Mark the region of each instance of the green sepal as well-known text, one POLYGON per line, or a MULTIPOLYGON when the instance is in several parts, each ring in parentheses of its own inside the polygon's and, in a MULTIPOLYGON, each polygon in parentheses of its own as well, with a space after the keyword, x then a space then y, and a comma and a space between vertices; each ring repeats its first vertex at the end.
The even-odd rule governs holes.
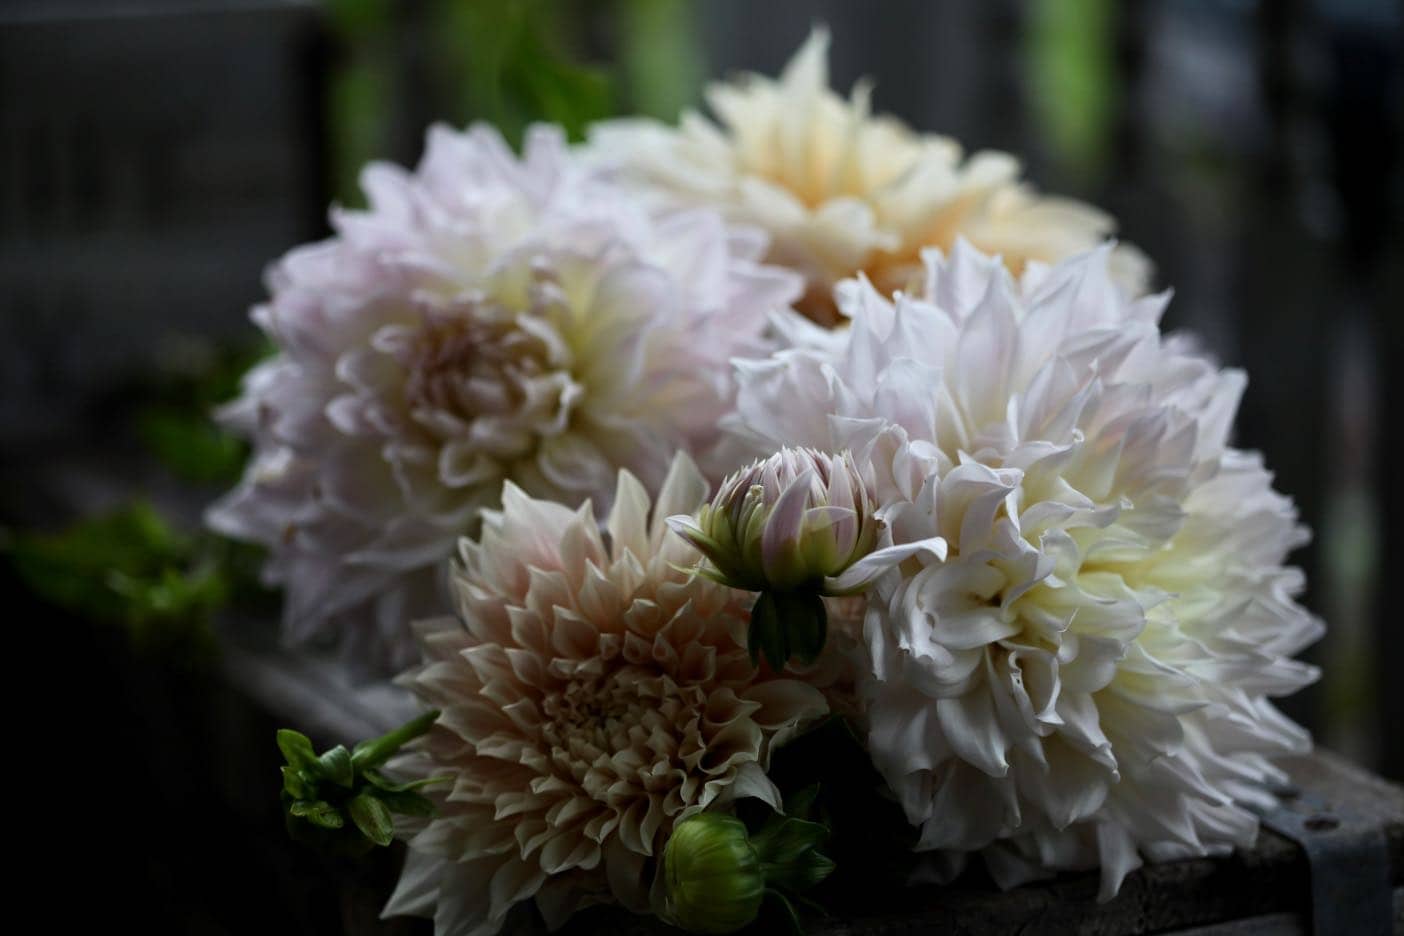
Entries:
MULTIPOLYGON (((777 814, 772 816, 751 840, 763 868, 767 887, 776 890, 776 896, 786 900, 786 907, 789 912, 795 912, 786 895, 798 896, 826 879, 836 868, 835 863, 817 850, 830 836, 830 829, 825 824, 777 814)), ((798 799, 802 804, 807 798, 811 803, 818 789, 812 787, 791 798, 791 802, 798 799)))
POLYGON ((380 846, 387 846, 393 839, 393 821, 390 810, 385 803, 368 792, 353 796, 347 803, 347 810, 358 829, 371 841, 380 846))
POLYGON ((338 745, 323 753, 317 760, 318 771, 323 778, 345 788, 349 789, 354 786, 355 772, 350 752, 342 745, 338 745))
POLYGON ((827 636, 827 612, 822 598, 817 592, 806 591, 789 593, 783 596, 784 600, 780 603, 781 623, 789 634, 789 641, 795 655, 802 663, 811 664, 818 658, 825 644, 827 636))
POLYGON ((814 887, 828 877, 836 868, 835 862, 818 852, 812 852, 790 864, 777 867, 766 866, 766 875, 767 883, 784 888, 788 891, 800 893, 814 887))
POLYGON ((758 665, 763 656, 775 672, 782 671, 791 653, 787 636, 781 624, 774 593, 761 591, 752 607, 748 631, 748 648, 753 665, 758 665))
POLYGON ((748 648, 753 664, 758 665, 762 655, 774 671, 781 672, 793 655, 803 664, 813 663, 820 656, 827 639, 827 611, 822 597, 817 591, 805 590, 787 592, 761 591, 752 607, 748 633, 748 648))
POLYGON ((804 930, 798 912, 789 898, 778 890, 771 888, 767 888, 764 896, 778 905, 790 936, 804 936, 804 930))

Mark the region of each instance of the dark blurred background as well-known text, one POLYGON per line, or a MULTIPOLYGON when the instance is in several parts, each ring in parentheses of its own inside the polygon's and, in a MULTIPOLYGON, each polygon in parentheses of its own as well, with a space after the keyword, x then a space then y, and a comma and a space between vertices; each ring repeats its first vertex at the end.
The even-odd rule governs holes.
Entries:
MULTIPOLYGON (((127 554, 130 537, 186 557, 202 502, 236 471, 242 452, 202 422, 260 346, 246 310, 262 297, 261 268, 292 245, 325 235, 328 202, 357 203, 356 169, 371 157, 413 164, 430 121, 492 120, 514 139, 530 119, 558 120, 577 134, 591 119, 635 111, 670 119, 699 101, 703 82, 743 69, 775 74, 817 21, 831 26, 833 83, 844 93, 859 76, 876 78, 876 105, 923 129, 1020 154, 1037 186, 1101 204, 1157 263, 1157 285, 1175 288, 1168 324, 1195 330, 1225 362, 1246 367, 1251 381, 1239 419, 1238 444, 1261 450, 1316 536, 1297 557, 1311 581, 1305 601, 1329 623, 1327 637, 1309 652, 1324 678, 1285 706, 1327 745, 1386 775, 1404 779, 1404 629, 1387 591, 1403 564, 1404 519, 1390 433, 1399 430, 1404 200, 1404 12, 1390 0, 1158 0, 788 2, 744 0, 2 0, 0 25, 0 543, 25 561, 2 573, 14 595, 19 654, 69 656, 84 694, 107 700, 86 726, 131 761, 154 743, 152 710, 178 710, 208 689, 194 676, 155 699, 151 674, 171 672, 172 649, 132 654, 130 626, 220 604, 206 581, 159 572, 117 629, 93 623, 113 607, 106 593, 75 592, 79 568, 104 568, 101 548, 127 554), (104 511, 127 511, 106 526, 64 529, 104 511), (52 536, 35 556, 25 552, 35 529, 52 536), (134 496, 157 506, 132 514, 134 496)), ((170 918, 188 932, 245 932, 241 917, 211 914, 170 863, 151 858, 129 870, 132 883, 185 908, 170 918)), ((233 740, 211 737, 203 756, 237 786, 244 776, 233 740)), ((245 856, 269 881, 297 875, 253 852, 245 856)), ((133 585, 104 581, 130 599, 133 585)))

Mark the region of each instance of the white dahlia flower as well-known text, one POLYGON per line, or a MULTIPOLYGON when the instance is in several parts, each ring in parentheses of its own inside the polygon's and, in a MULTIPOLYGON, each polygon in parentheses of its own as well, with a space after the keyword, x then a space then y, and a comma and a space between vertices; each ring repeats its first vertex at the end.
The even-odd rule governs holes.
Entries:
POLYGON ((800 345, 739 367, 740 391, 733 429, 760 450, 780 444, 851 450, 873 463, 879 511, 898 543, 942 536, 948 553, 920 552, 878 580, 868 595, 858 687, 871 754, 939 867, 954 874, 970 852, 981 852, 997 880, 1008 886, 1049 869, 1101 868, 1104 897, 1140 862, 1222 852, 1254 840, 1257 823, 1248 806, 1269 801, 1266 789, 1283 778, 1268 757, 1309 749, 1309 736, 1269 703, 1313 680, 1316 671, 1289 658, 1320 635, 1321 624, 1293 601, 1304 580, 1283 558, 1307 536, 1256 455, 1229 447, 1228 437, 1244 380, 1157 329, 1166 296, 1128 300, 1109 278, 1107 247, 1049 268, 1033 264, 1017 284, 1000 262, 960 242, 949 260, 932 251, 919 295, 885 299, 865 281, 844 283, 837 294, 853 326, 843 333, 797 332, 800 345))
POLYGON ((448 610, 434 571, 481 510, 496 503, 505 478, 535 496, 607 506, 618 467, 626 467, 655 490, 674 451, 707 447, 731 401, 729 358, 755 350, 768 311, 793 299, 800 287, 794 275, 756 262, 765 249, 763 234, 729 227, 713 212, 651 210, 573 157, 555 128, 534 127, 519 161, 494 131, 481 125, 461 134, 436 125, 417 171, 376 163, 362 175, 370 209, 333 212, 334 238, 291 251, 268 275, 272 299, 253 314, 279 351, 249 374, 227 420, 253 438, 257 448, 243 483, 210 512, 211 525, 232 536, 264 543, 271 549, 268 578, 286 588, 286 620, 294 640, 334 634, 357 662, 399 667, 414 650, 405 621, 448 610))
MULTIPOLYGON (((707 100, 720 125, 693 111, 685 112, 676 128, 648 119, 604 121, 591 132, 591 148, 656 197, 671 203, 720 206, 734 219, 763 228, 772 236, 770 260, 803 273, 808 288, 799 309, 821 324, 834 325, 842 312, 831 301, 834 283, 862 272, 884 292, 907 287, 921 274, 920 250, 932 246, 950 249, 958 236, 1002 257, 1017 275, 1030 260, 1053 261, 1093 247, 1114 230, 1113 219, 1095 208, 1073 200, 1041 196, 1020 179, 1019 161, 1005 152, 981 151, 965 159, 960 145, 950 138, 916 133, 895 118, 871 114, 869 84, 860 82, 846 100, 828 88, 828 33, 815 30, 776 80, 756 75, 708 89, 707 100)), ((1114 257, 1120 280, 1134 293, 1143 290, 1150 266, 1139 252, 1123 246, 1114 257)))
POLYGON ((621 471, 604 541, 588 505, 577 510, 532 498, 508 483, 501 511, 486 512, 480 539, 463 541, 461 562, 452 573, 461 618, 418 625, 426 662, 401 680, 441 716, 406 769, 453 782, 436 794, 438 813, 411 838, 406 868, 385 913, 433 916, 437 933, 485 936, 498 932, 512 906, 532 899, 553 929, 584 905, 614 903, 639 912, 657 909, 651 891, 664 846, 675 824, 701 811, 723 807, 738 796, 759 796, 779 809, 777 793, 765 774, 771 750, 827 711, 823 695, 807 683, 760 672, 750 664, 744 641, 748 596, 683 570, 699 558, 694 549, 667 528, 666 516, 698 507, 707 484, 685 456, 678 457, 653 507, 640 481, 621 471))

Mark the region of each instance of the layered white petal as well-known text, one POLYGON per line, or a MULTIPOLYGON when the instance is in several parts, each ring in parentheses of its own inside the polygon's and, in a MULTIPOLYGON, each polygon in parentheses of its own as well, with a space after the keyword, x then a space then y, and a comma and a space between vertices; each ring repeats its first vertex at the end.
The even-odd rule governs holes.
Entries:
POLYGON ((836 296, 853 325, 846 332, 789 331, 790 346, 765 360, 738 363, 738 410, 727 422, 735 443, 758 454, 791 443, 852 452, 870 462, 881 515, 898 545, 943 540, 944 550, 916 549, 871 587, 855 664, 872 757, 941 868, 957 870, 965 853, 982 852, 999 880, 1010 885, 1042 870, 1102 866, 1105 896, 1141 861, 1213 853, 1252 841, 1257 823, 1249 810, 1280 777, 1269 757, 1309 748, 1309 737, 1269 704, 1313 680, 1316 671, 1289 658, 1320 634, 1321 624, 1294 602, 1302 577, 1282 562, 1307 536, 1256 455, 1231 448, 1226 440, 1244 380, 1158 332, 1162 299, 1130 300, 1113 282, 1109 247, 1013 279, 1001 263, 961 241, 949 258, 930 252, 922 289, 888 299, 864 279, 841 284, 836 296))
POLYGON ((413 649, 404 621, 449 607, 433 571, 509 480, 534 495, 607 508, 620 466, 656 490, 674 451, 707 449, 732 396, 727 360, 758 350, 767 314, 794 299, 800 288, 795 275, 758 263, 765 238, 727 225, 715 212, 653 208, 580 162, 551 127, 531 130, 520 160, 488 127, 459 132, 433 127, 424 158, 414 173, 377 163, 363 173, 368 210, 333 212, 336 237, 291 251, 268 275, 271 300, 253 315, 279 351, 247 377, 242 398, 226 410, 229 423, 255 441, 255 453, 242 484, 209 512, 216 529, 269 546, 268 579, 286 588, 288 633, 296 639, 331 638, 364 666, 384 670, 405 664, 413 649))

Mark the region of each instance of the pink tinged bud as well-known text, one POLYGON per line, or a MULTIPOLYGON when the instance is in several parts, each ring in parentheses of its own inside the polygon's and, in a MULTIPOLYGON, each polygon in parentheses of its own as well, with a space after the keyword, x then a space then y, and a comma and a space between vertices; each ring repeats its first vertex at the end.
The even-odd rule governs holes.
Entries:
POLYGON ((803 589, 823 594, 825 581, 841 573, 877 548, 884 535, 884 524, 875 514, 875 500, 864 472, 849 453, 830 454, 802 448, 786 448, 729 476, 710 503, 702 507, 695 516, 670 518, 672 528, 700 550, 709 561, 704 573, 734 587, 755 591, 789 591, 803 589))
POLYGON ((762 567, 767 585, 774 590, 790 590, 804 584, 808 575, 801 556, 801 534, 805 526, 805 510, 812 497, 813 471, 807 470, 789 483, 771 509, 765 522, 761 542, 762 567))
POLYGON ((806 662, 814 660, 825 644, 827 625, 823 596, 859 594, 891 567, 923 551, 945 558, 946 543, 938 537, 900 546, 880 546, 891 539, 884 522, 876 513, 876 500, 864 471, 849 452, 830 454, 803 448, 786 448, 727 477, 710 503, 702 506, 695 516, 670 517, 669 526, 707 557, 699 573, 731 587, 760 593, 752 612, 748 645, 754 660, 765 657, 778 672, 793 654, 806 662))

